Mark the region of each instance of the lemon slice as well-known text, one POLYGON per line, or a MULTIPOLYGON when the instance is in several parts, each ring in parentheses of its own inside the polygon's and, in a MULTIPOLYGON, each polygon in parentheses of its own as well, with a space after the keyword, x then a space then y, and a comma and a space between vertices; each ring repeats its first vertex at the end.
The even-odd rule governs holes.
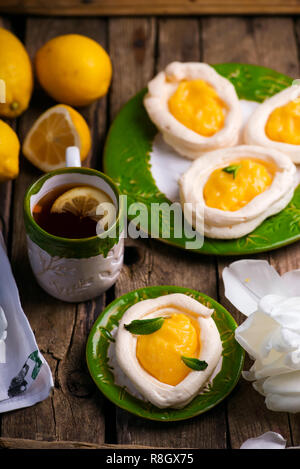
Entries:
POLYGON ((69 212, 81 218, 88 217, 98 222, 101 219, 105 220, 105 224, 104 229, 107 229, 114 220, 115 216, 115 207, 110 197, 104 192, 96 188, 88 186, 81 186, 68 190, 56 199, 51 208, 51 213, 64 213, 69 212), (97 214, 97 209, 101 204, 103 209, 101 215, 97 214))
POLYGON ((72 146, 77 146, 80 150, 81 162, 87 157, 91 147, 91 138, 90 131, 86 122, 82 116, 75 110, 69 106, 63 105, 57 105, 50 108, 39 117, 29 131, 24 141, 23 148, 23 153, 29 161, 41 170, 46 172, 60 168, 65 167, 65 156, 66 148, 72 146))

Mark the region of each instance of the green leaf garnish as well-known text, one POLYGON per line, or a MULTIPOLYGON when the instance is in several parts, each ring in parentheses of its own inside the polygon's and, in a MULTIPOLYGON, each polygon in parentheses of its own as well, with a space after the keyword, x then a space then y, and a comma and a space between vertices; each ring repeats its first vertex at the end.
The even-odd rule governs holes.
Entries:
POLYGON ((125 329, 126 329, 133 334, 140 335, 146 335, 151 334, 155 332, 161 328, 164 322, 165 318, 161 317, 160 317, 155 318, 142 320, 133 320, 130 324, 126 324, 124 325, 125 329))
POLYGON ((181 356, 182 361, 186 364, 185 365, 194 370, 198 371, 202 371, 206 369, 208 365, 207 362, 203 361, 200 360, 196 358, 192 358, 183 356, 181 356))
POLYGON ((233 179, 235 179, 238 171, 241 167, 241 165, 236 165, 232 164, 234 165, 230 165, 222 169, 222 171, 233 175, 233 179))
POLYGON ((112 336, 110 332, 104 327, 100 327, 101 335, 107 339, 112 342, 115 342, 115 340, 112 336))

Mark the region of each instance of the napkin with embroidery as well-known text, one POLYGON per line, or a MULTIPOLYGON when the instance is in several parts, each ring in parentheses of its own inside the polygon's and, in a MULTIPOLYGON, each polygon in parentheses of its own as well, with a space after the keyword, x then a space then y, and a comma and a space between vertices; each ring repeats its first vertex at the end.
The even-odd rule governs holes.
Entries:
POLYGON ((33 332, 22 308, 17 287, 6 252, 2 234, 0 231, 0 413, 9 411, 20 408, 31 406, 47 398, 53 386, 52 374, 48 365, 38 348, 33 332))

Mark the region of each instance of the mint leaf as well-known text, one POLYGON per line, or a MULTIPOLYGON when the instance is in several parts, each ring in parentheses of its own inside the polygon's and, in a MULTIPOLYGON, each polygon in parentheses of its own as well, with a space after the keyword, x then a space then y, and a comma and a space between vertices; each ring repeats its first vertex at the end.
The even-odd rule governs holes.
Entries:
POLYGON ((160 317, 155 318, 142 320, 133 320, 130 324, 126 324, 124 325, 125 329, 132 333, 132 334, 139 335, 146 335, 154 333, 162 327, 165 318, 161 317, 160 317))
POLYGON ((233 179, 235 179, 238 171, 241 167, 241 165, 236 165, 232 164, 234 165, 230 165, 222 169, 222 171, 233 175, 233 179))
POLYGON ((182 361, 186 364, 185 365, 194 370, 198 371, 202 371, 206 369, 208 365, 207 362, 203 361, 200 360, 196 358, 192 358, 183 356, 181 356, 182 361))

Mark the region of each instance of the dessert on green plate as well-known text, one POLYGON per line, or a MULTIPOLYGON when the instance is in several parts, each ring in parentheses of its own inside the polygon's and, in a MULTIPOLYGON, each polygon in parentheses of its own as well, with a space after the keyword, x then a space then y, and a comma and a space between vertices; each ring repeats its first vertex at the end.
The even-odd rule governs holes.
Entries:
MULTIPOLYGON (((111 126, 106 142, 104 162, 105 170, 117 183, 122 194, 126 195, 128 205, 146 208, 145 214, 136 221, 136 213, 128 212, 128 218, 139 226, 141 230, 157 237, 162 241, 189 250, 190 235, 183 228, 179 236, 174 220, 170 215, 170 206, 175 202, 180 208, 179 180, 191 166, 202 159, 201 147, 203 138, 193 138, 196 133, 193 128, 201 132, 203 122, 192 119, 195 106, 194 94, 203 92, 204 85, 194 71, 185 67, 185 76, 181 69, 174 71, 170 81, 180 79, 180 87, 171 90, 168 83, 160 98, 166 111, 162 120, 156 121, 159 108, 148 108, 149 116, 144 105, 150 96, 156 96, 156 106, 160 95, 150 82, 148 90, 144 89, 125 105, 111 126), (152 216, 151 207, 155 204, 160 204, 160 213, 156 218, 152 216), (171 134, 166 131, 166 123, 178 121, 171 134), (186 154, 186 142, 189 137, 193 145, 186 154), (187 95, 191 98, 187 105, 181 100, 187 95), (198 158, 194 164, 189 158, 198 158)), ((270 158, 269 152, 277 151, 294 161, 295 148, 298 144, 286 123, 294 117, 299 101, 300 85, 292 85, 292 79, 268 68, 253 65, 228 63, 208 67, 232 84, 230 99, 220 91, 218 96, 205 88, 205 95, 209 101, 207 105, 205 123, 209 124, 208 134, 205 138, 213 145, 208 150, 218 151, 236 144, 236 137, 222 142, 215 137, 222 133, 222 113, 229 113, 239 105, 244 121, 237 126, 244 137, 244 142, 251 147, 259 145, 265 158, 270 158), (253 118, 257 115, 261 124, 259 136, 253 133, 253 118), (212 107, 218 118, 215 123, 210 114, 212 107), (239 99, 235 102, 232 92, 233 87, 239 99), (273 96, 273 104, 265 100, 273 96), (264 124, 268 124, 263 138, 264 124), (289 95, 292 103, 286 102, 289 95), (277 132, 283 126, 283 132, 277 132)), ((259 224, 249 224, 249 229, 232 239, 221 239, 225 234, 206 231, 204 242, 195 250, 204 254, 231 255, 243 255, 272 250, 299 240, 300 234, 299 214, 300 206, 300 189, 295 178, 288 194, 278 196, 284 198, 277 212, 265 211, 266 217, 258 216, 259 206, 256 213, 259 224)), ((254 194, 249 206, 262 199, 266 192, 275 189, 277 177, 281 170, 277 168, 270 181, 266 180, 270 174, 263 175, 264 186, 261 191, 254 194)), ((238 172, 222 171, 220 185, 226 178, 229 192, 240 180, 238 172)), ((220 217, 223 208, 209 207, 213 210, 217 210, 220 217)), ((258 170, 263 174, 266 168, 255 168, 254 174, 258 170)), ((229 212, 237 217, 239 208, 235 215, 233 210, 229 212)), ((226 163, 224 170, 233 164, 226 163)), ((163 86, 163 78, 161 74, 159 78, 163 86)), ((246 170, 242 167, 240 175, 246 170)))
POLYGON ((86 353, 89 370, 96 384, 106 397, 120 407, 139 416, 153 420, 170 421, 187 419, 207 411, 223 400, 232 390, 238 381, 243 363, 244 352, 234 338, 234 332, 237 326, 230 314, 218 303, 206 295, 190 289, 176 286, 147 287, 127 293, 110 304, 97 319, 90 333, 87 344, 86 353))

